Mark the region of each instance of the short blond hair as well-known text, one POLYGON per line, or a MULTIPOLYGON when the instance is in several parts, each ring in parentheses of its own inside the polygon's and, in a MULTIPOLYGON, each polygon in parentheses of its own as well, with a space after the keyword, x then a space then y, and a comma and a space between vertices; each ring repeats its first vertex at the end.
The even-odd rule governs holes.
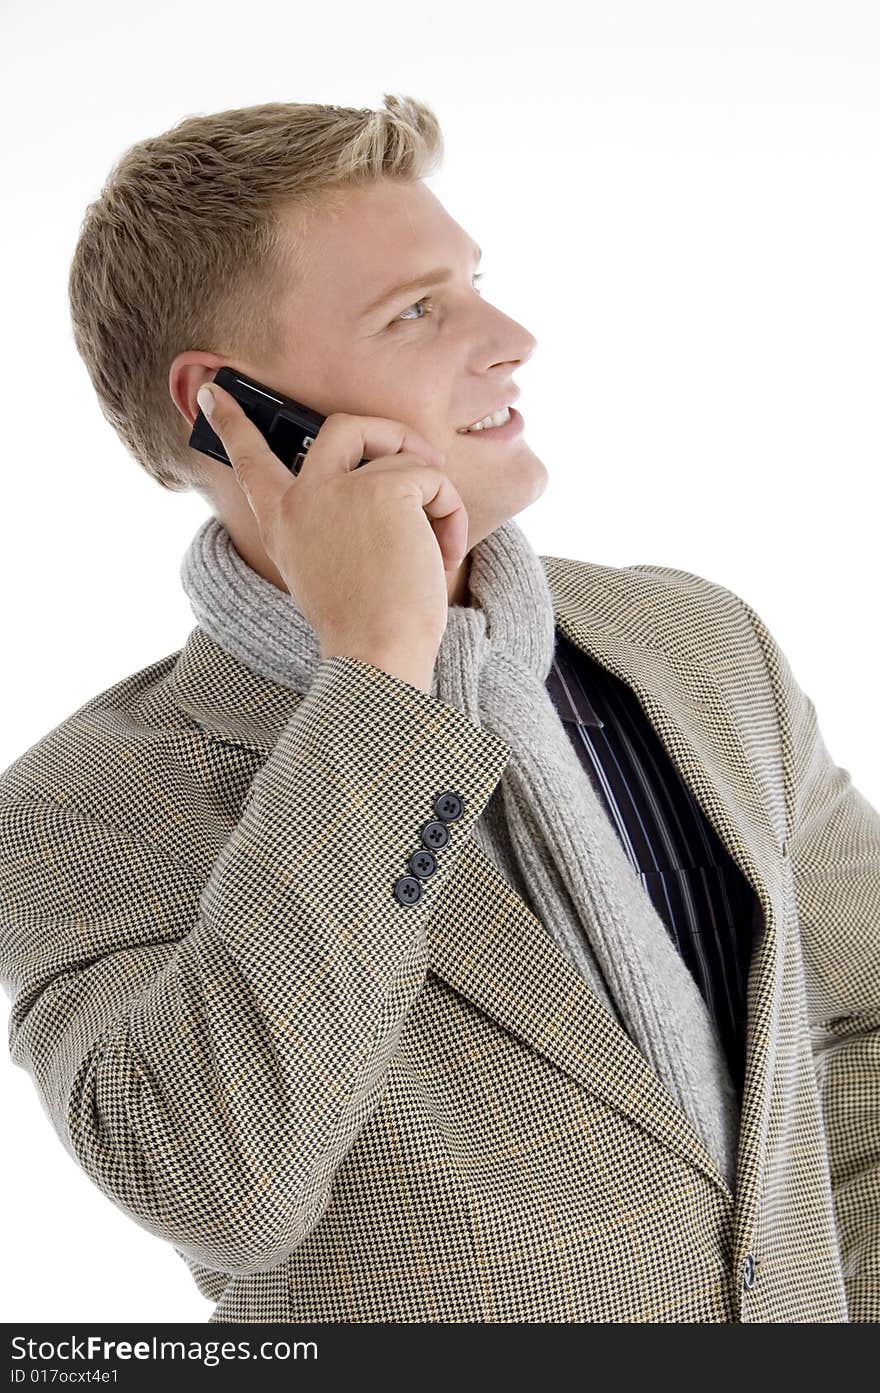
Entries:
POLYGON ((417 180, 431 175, 442 161, 443 143, 437 118, 427 104, 386 93, 383 110, 300 103, 272 103, 188 117, 164 133, 134 144, 115 163, 97 199, 86 208, 69 273, 69 299, 75 346, 85 364, 104 415, 138 464, 163 487, 180 493, 207 485, 208 462, 188 445, 190 429, 168 393, 168 373, 180 352, 198 348, 227 358, 273 359, 283 345, 285 298, 301 273, 308 214, 338 202, 340 190, 382 179, 417 180), (298 239, 282 224, 280 214, 301 209, 298 239))

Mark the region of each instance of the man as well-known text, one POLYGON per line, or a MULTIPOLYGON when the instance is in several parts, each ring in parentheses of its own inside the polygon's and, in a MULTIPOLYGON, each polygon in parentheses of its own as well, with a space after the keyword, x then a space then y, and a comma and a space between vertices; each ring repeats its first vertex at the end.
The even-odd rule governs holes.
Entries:
POLYGON ((760 617, 731 591, 683 571, 535 557, 511 519, 542 494, 547 475, 520 428, 466 435, 460 429, 517 396, 512 374, 536 346, 531 334, 474 293, 472 242, 420 181, 374 180, 310 222, 307 269, 280 357, 251 359, 192 348, 171 362, 169 393, 190 428, 199 391, 226 362, 329 416, 296 481, 263 451, 257 433, 228 396, 217 394, 212 421, 235 467, 215 462, 203 490, 212 510, 181 571, 198 622, 185 647, 100 694, 7 769, 0 785, 3 980, 11 999, 11 1058, 32 1073, 57 1134, 96 1184, 137 1222, 175 1246, 221 1321, 874 1321, 880 1318, 880 1124, 874 1102, 880 1041, 880 819, 826 752, 811 704, 760 617), (669 809, 690 808, 689 862, 645 869, 677 819, 657 809, 669 789, 669 809), (719 878, 699 901, 700 847, 719 878))

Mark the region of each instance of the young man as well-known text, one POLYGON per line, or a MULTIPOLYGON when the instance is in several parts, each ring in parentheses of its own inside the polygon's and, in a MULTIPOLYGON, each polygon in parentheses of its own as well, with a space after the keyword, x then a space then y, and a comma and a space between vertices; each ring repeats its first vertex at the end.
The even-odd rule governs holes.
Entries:
POLYGON ((124 440, 164 487, 198 486, 212 509, 185 556, 181 576, 198 622, 183 648, 101 693, 19 758, 0 780, 1 970, 11 1001, 11 1059, 30 1071, 60 1139, 106 1196, 185 1259, 220 1321, 844 1322, 880 1319, 880 1124, 873 1100, 880 1043, 880 818, 827 753, 812 705, 758 614, 730 590, 684 571, 536 556, 514 519, 547 485, 517 413, 462 431, 518 397, 514 374, 535 348, 533 336, 475 292, 473 243, 420 180, 436 131, 424 106, 387 100, 386 113, 275 106, 191 121, 124 165, 84 237, 71 282, 78 341, 124 440), (185 457, 198 394, 227 363, 328 416, 295 479, 228 395, 215 389, 211 420, 234 466, 185 457), (202 212, 209 294, 160 258, 200 254, 167 220, 202 212), (296 154, 308 149, 313 204, 280 206, 278 167, 296 154), (261 302, 279 314, 270 338, 246 337, 246 308, 261 302), (174 313, 198 347, 150 347, 174 313), (148 410, 157 371, 180 418, 148 410), (173 158, 199 185, 182 211, 173 158), (273 208, 273 243, 241 234, 273 208))

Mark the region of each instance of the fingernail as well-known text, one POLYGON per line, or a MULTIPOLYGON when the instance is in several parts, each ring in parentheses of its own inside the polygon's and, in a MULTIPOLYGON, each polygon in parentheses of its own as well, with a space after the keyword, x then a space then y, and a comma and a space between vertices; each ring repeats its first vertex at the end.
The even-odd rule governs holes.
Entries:
POLYGON ((212 390, 206 385, 202 385, 197 392, 197 401, 201 409, 208 418, 212 416, 214 408, 215 399, 212 390))

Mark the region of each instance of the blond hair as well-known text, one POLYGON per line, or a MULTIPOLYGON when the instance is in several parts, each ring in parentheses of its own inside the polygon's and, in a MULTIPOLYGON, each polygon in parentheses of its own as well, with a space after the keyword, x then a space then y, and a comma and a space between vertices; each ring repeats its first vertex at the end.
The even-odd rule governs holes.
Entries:
POLYGON ((428 106, 412 98, 383 94, 384 110, 300 103, 272 103, 188 117, 164 133, 134 144, 115 163, 97 199, 86 208, 69 274, 69 302, 76 348, 85 364, 104 415, 140 466, 166 490, 181 492, 206 486, 210 474, 206 458, 188 446, 190 427, 173 402, 167 385, 170 367, 177 354, 195 348, 233 359, 272 360, 284 344, 286 295, 301 273, 309 213, 338 204, 341 190, 384 178, 415 180, 431 175, 442 160, 443 142, 437 118, 428 106), (303 211, 296 238, 280 216, 292 209, 303 211))

